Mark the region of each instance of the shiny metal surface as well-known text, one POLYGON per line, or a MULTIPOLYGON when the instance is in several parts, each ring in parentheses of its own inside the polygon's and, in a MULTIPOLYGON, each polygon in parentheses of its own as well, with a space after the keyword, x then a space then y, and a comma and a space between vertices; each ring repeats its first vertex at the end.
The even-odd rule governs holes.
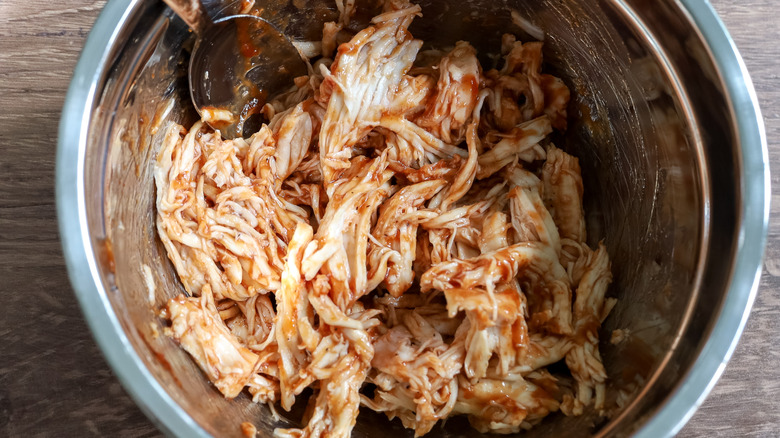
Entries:
POLYGON ((231 15, 213 20, 200 0, 163 0, 169 7, 197 36, 190 57, 188 73, 190 94, 195 109, 202 116, 217 109, 226 110, 233 116, 231 120, 204 117, 212 128, 220 131, 222 137, 230 139, 244 136, 247 127, 247 137, 256 131, 255 126, 246 126, 249 119, 260 111, 265 102, 274 98, 276 94, 293 86, 295 77, 307 74, 307 67, 291 40, 267 21, 258 16, 245 14, 231 15))
MULTIPOLYGON (((769 202, 769 177, 763 128, 752 85, 733 44, 709 5, 703 0, 660 1, 608 0, 457 2, 422 0, 423 15, 410 30, 432 45, 447 45, 466 38, 482 52, 497 52, 501 32, 525 33, 510 21, 510 7, 545 31, 545 59, 551 71, 563 77, 574 93, 570 111, 577 120, 555 143, 581 158, 591 243, 603 238, 613 259, 614 282, 609 292, 620 300, 601 331, 603 357, 609 375, 607 420, 591 414, 576 419, 554 414, 525 436, 671 436, 683 425, 710 390, 733 351, 752 305, 765 242, 769 202), (629 329, 629 341, 612 346, 608 341, 612 329, 629 329)), ((209 384, 193 362, 169 339, 154 334, 162 330, 154 310, 181 289, 155 233, 152 163, 167 122, 191 123, 195 116, 189 105, 186 73, 188 34, 186 25, 165 12, 162 4, 137 0, 110 0, 90 35, 71 84, 61 121, 57 163, 57 199, 62 241, 72 283, 94 335, 121 381, 146 413, 167 433, 182 436, 240 436, 239 423, 250 420, 267 436, 276 425, 266 407, 252 404, 245 395, 229 403, 209 384), (150 267, 155 286, 152 302, 143 275, 143 264, 150 267)), ((282 31, 303 40, 316 37, 317 24, 336 18, 328 0, 295 2, 306 10, 285 10, 286 2, 258 2, 267 18, 282 31)), ((363 412, 353 435, 379 437, 400 435, 400 424, 363 412)), ((456 418, 430 435, 453 437, 474 435, 456 418)), ((206 4, 214 18, 232 13, 237 2, 206 4)), ((371 12, 359 10, 357 22, 371 12)))
POLYGON ((198 113, 202 115, 210 109, 226 109, 234 116, 231 121, 209 121, 209 125, 220 132, 224 138, 248 137, 260 128, 259 114, 264 104, 294 86, 294 78, 307 74, 307 67, 299 52, 290 40, 267 21, 252 15, 232 15, 217 20, 203 32, 193 48, 188 69, 191 99, 198 113), (252 115, 257 115, 257 123, 253 123, 252 115))

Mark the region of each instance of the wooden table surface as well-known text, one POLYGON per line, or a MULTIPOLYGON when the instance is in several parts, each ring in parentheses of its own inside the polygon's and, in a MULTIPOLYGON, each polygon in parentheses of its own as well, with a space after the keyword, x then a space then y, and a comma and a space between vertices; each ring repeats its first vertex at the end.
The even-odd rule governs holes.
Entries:
MULTIPOLYGON (((99 436, 140 437, 161 435, 128 397, 104 361, 85 324, 69 284, 59 244, 54 202, 54 175, 57 126, 66 88, 89 29, 103 6, 104 0, 66 0, 58 1, 0 0, 0 436, 99 436)), ((780 249, 780 200, 774 196, 769 241, 760 290, 741 342, 717 386, 681 433, 684 437, 780 436, 780 249)), ((733 36, 752 76, 765 119, 774 186, 780 175, 780 13, 778 0, 711 0, 733 36)))

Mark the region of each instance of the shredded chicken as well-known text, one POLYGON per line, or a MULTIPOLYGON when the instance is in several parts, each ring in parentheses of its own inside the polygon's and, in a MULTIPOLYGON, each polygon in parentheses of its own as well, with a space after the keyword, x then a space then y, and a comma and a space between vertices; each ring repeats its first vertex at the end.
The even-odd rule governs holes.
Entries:
MULTIPOLYGON (((578 160, 550 143, 550 133, 566 129, 569 90, 561 79, 542 72, 542 42, 519 42, 510 34, 501 40, 502 69, 483 71, 475 48, 461 40, 448 50, 420 50, 422 43, 407 30, 422 9, 403 0, 389 0, 368 27, 352 35, 349 26, 357 5, 351 0, 338 0, 339 21, 324 25, 322 41, 309 46, 310 74, 295 80, 296 86, 262 107, 268 123, 249 139, 226 140, 201 121, 187 129, 175 124, 168 130, 156 161, 157 231, 187 294, 169 300, 161 312, 171 322, 165 332, 184 348, 224 396, 232 399, 246 389, 254 401, 290 410, 307 387, 314 391, 300 427, 275 430, 279 437, 348 437, 362 406, 398 419, 420 437, 451 415, 466 415, 478 432, 514 433, 531 427, 556 410, 570 416, 604 408, 606 374, 599 351, 599 328, 616 301, 606 296, 611 277, 609 257, 602 243, 594 251, 586 242, 582 179, 578 160), (571 373, 551 374, 546 366, 563 363, 571 373)), ((245 423, 246 434, 252 435, 255 427, 245 423)))
POLYGON ((436 94, 418 121, 419 125, 428 130, 447 143, 456 144, 463 140, 467 123, 478 101, 479 87, 480 67, 476 57, 476 50, 467 42, 459 41, 453 50, 442 59, 439 65, 439 78, 436 87, 436 94))
POLYGON ((228 398, 234 398, 239 394, 251 378, 255 367, 258 362, 258 355, 242 345, 223 322, 219 315, 209 285, 204 285, 199 298, 190 298, 180 295, 167 303, 167 310, 171 320, 171 326, 168 330, 168 334, 179 342, 182 346, 196 361, 219 390, 228 398))

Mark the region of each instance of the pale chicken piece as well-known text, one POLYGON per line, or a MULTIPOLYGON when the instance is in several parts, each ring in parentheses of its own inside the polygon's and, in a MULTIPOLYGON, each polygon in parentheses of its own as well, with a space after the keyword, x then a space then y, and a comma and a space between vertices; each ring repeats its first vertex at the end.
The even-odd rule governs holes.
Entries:
POLYGON ((480 252, 477 246, 474 242, 476 233, 475 229, 469 229, 465 230, 459 229, 453 234, 453 242, 451 250, 451 255, 453 258, 466 259, 478 256, 480 252))
POLYGON ((421 266, 429 267, 433 264, 437 264, 452 259, 458 248, 455 244, 460 231, 465 228, 473 228, 476 221, 488 211, 492 204, 493 200, 485 200, 474 204, 453 208, 444 213, 440 213, 438 209, 432 210, 419 210, 416 219, 427 232, 427 238, 424 242, 425 261, 421 266))
POLYGON ((252 377, 259 356, 243 346, 232 336, 219 316, 210 287, 205 284, 199 298, 190 298, 180 295, 167 303, 167 311, 171 321, 171 327, 166 329, 166 333, 177 341, 195 360, 203 371, 226 398, 235 398, 242 390, 252 377))
MULTIPOLYGON (((279 123, 293 108, 300 104, 303 104, 305 112, 309 113, 313 119, 317 121, 313 127, 315 132, 318 132, 319 121, 318 112, 324 112, 324 110, 315 99, 316 94, 323 80, 322 74, 319 70, 312 68, 307 75, 294 78, 294 85, 287 90, 282 92, 264 105, 260 112, 269 121, 268 126, 277 132, 279 123)), ((298 48, 302 43, 297 43, 298 48)), ((318 65, 319 61, 314 65, 318 65)))
POLYGON ((561 263, 566 269, 570 280, 570 284, 575 285, 579 283, 587 268, 593 251, 585 243, 576 241, 571 239, 561 239, 561 245, 562 247, 560 259, 561 263))
POLYGON ((256 372, 247 384, 247 389, 250 395, 252 395, 253 401, 270 405, 278 400, 280 395, 280 390, 278 378, 278 353, 272 348, 267 348, 259 353, 260 359, 256 368, 256 372))
POLYGON ((276 141, 276 149, 273 156, 274 160, 276 178, 276 185, 277 189, 281 187, 282 181, 295 171, 297 167, 302 161, 309 148, 312 138, 312 121, 310 115, 303 110, 303 103, 295 106, 283 119, 279 124, 278 129, 275 133, 276 141))
MULTIPOLYGON (((545 37, 545 33, 543 29, 531 21, 515 9, 511 9, 510 14, 512 23, 524 31, 533 38, 539 41, 544 41, 545 37)), ((509 50, 504 48, 504 40, 502 37, 502 54, 509 50)), ((508 37, 504 34, 504 38, 508 37)))
POLYGON ((353 221, 357 218, 360 205, 366 202, 368 197, 389 195, 389 184, 386 184, 392 176, 392 172, 386 170, 387 162, 386 154, 371 161, 359 160, 353 160, 352 173, 360 173, 351 179, 344 179, 340 184, 336 185, 314 239, 307 247, 302 267, 302 271, 307 280, 311 280, 326 262, 332 265, 337 276, 342 280, 346 280, 347 250, 344 245, 344 233, 353 221))
POLYGON ((416 278, 420 278, 422 274, 430 268, 433 264, 442 261, 437 259, 434 263, 434 258, 438 256, 438 254, 434 254, 437 250, 433 245, 429 231, 423 229, 419 229, 417 239, 418 240, 417 249, 416 260, 413 267, 416 278))
MULTIPOLYGON (((258 214, 256 209, 236 201, 247 196, 253 198, 257 195, 249 189, 237 188, 221 193, 216 209, 206 209, 201 216, 199 231, 202 236, 213 244, 218 243, 226 250, 217 252, 216 261, 225 273, 219 276, 210 275, 209 281, 219 296, 237 299, 248 298, 262 290, 273 290, 277 288, 282 264, 278 251, 279 241, 274 238, 271 244, 267 243, 267 235, 274 232, 273 226, 266 221, 256 219, 258 214)), ((207 263, 201 255, 200 259, 202 264, 207 263)))
POLYGON ((311 352, 312 362, 305 372, 319 379, 329 378, 332 373, 337 371, 338 362, 348 355, 355 355, 365 362, 370 362, 373 355, 372 339, 375 337, 374 328, 381 324, 377 316, 381 312, 375 309, 365 309, 359 300, 348 309, 342 310, 327 296, 328 288, 328 277, 320 274, 315 281, 309 296, 312 306, 325 324, 320 324, 320 331, 323 335, 320 342, 312 348, 307 347, 311 352))
POLYGON ((479 156, 479 170, 477 174, 477 179, 484 179, 492 175, 508 165, 515 163, 519 159, 526 162, 531 162, 545 158, 545 150, 538 144, 552 132, 552 128, 549 118, 545 115, 521 124, 512 129, 509 134, 495 134, 500 140, 489 150, 479 156))
POLYGON ((323 57, 330 58, 333 54, 337 46, 337 35, 343 28, 343 23, 327 22, 323 26, 323 33, 321 45, 321 53, 323 57))
MULTIPOLYGON (((350 275, 348 287, 352 293, 351 300, 358 299, 374 289, 369 287, 368 270, 369 244, 371 240, 371 229, 374 219, 378 213, 380 205, 392 194, 394 188, 388 185, 390 181, 386 181, 382 188, 373 193, 358 207, 357 218, 354 224, 348 231, 344 237, 347 253, 348 267, 350 275)), ((345 303, 352 303, 348 299, 345 303)), ((333 268, 329 263, 328 267, 333 268)))
MULTIPOLYGON (((324 436, 347 437, 355 423, 360 401, 358 392, 367 374, 374 351, 371 341, 371 330, 380 323, 375 317, 380 311, 365 308, 357 299, 355 283, 348 278, 337 278, 349 264, 337 253, 318 269, 320 273, 309 283, 308 300, 319 319, 319 331, 323 336, 313 350, 309 349, 311 361, 302 374, 307 377, 306 386, 319 380, 319 392, 314 403, 310 407, 307 424, 305 429, 275 430, 277 436, 324 436), (332 263, 335 258, 343 263, 341 272, 334 272, 332 263)), ((338 187, 350 192, 364 193, 360 186, 368 180, 376 180, 382 173, 381 159, 367 161, 355 160, 355 169, 350 169, 354 183, 346 181, 338 187)), ((310 253, 309 248, 317 248, 310 243, 303 255, 302 268, 303 273, 310 253)), ((365 222, 361 217, 366 215, 359 210, 351 222, 355 223, 365 222)), ((348 247, 354 236, 344 236, 348 247)), ((333 206, 337 205, 343 194, 337 191, 337 199, 333 206)), ((318 232, 324 231, 325 219, 318 232)), ((365 256, 365 249, 357 251, 365 256)))
POLYGON ((306 369, 301 370, 301 374, 307 377, 306 387, 316 380, 323 380, 329 378, 339 370, 339 365, 349 354, 349 345, 340 332, 334 331, 333 333, 323 336, 311 352, 311 361, 306 369))
POLYGON ((476 50, 467 42, 459 41, 451 52, 441 59, 439 66, 439 77, 436 87, 436 94, 431 103, 417 121, 419 125, 435 135, 446 143, 456 144, 463 140, 467 124, 477 104, 479 91, 480 73, 480 67, 476 57, 476 50))
POLYGON ((264 223, 268 222, 284 242, 288 241, 294 231, 297 223, 306 219, 307 215, 305 211, 281 198, 277 192, 279 188, 274 185, 274 181, 278 180, 273 157, 276 146, 276 141, 273 133, 268 126, 264 125, 261 129, 249 139, 246 151, 238 150, 243 166, 243 173, 249 177, 248 184, 241 187, 245 196, 255 193, 254 197, 247 198, 258 211, 263 211, 263 218, 257 218, 264 223))
POLYGON ((270 377, 256 372, 247 383, 247 388, 252 398, 253 402, 260 403, 272 404, 278 400, 280 391, 279 381, 274 377, 270 377))
POLYGON ((228 298, 221 302, 233 305, 224 310, 218 305, 220 312, 220 317, 224 320, 230 331, 243 345, 256 352, 262 352, 275 353, 276 349, 273 337, 276 315, 273 304, 268 294, 257 294, 245 301, 238 302, 228 298), (236 314, 232 318, 231 314, 236 314))
POLYGON ((496 375, 505 376, 516 367, 517 360, 528 346, 528 330, 525 320, 527 313, 525 297, 516 281, 501 285, 492 297, 479 289, 456 289, 445 291, 450 315, 455 310, 465 310, 467 319, 464 323, 469 327, 466 343, 466 357, 464 361, 464 373, 471 379, 481 378, 487 375, 490 364, 495 360, 496 375))
POLYGON ((573 346, 573 342, 568 336, 550 335, 545 335, 537 332, 528 334, 527 347, 522 349, 518 349, 516 362, 517 366, 517 372, 523 374, 531 372, 560 361, 564 358, 573 346))
POLYGON ((250 178, 244 171, 244 166, 241 159, 249 148, 247 142, 241 138, 234 140, 220 140, 209 142, 209 144, 203 144, 201 148, 205 159, 200 170, 201 174, 210 182, 219 189, 227 189, 237 187, 244 187, 250 184, 250 178))
POLYGON ((456 156, 451 159, 445 159, 439 160, 434 163, 426 164, 416 168, 397 162, 390 164, 390 168, 396 173, 396 178, 400 179, 402 183, 414 184, 426 181, 441 180, 451 183, 462 166, 462 157, 456 156))
POLYGON ((519 316, 524 318, 525 310, 525 298, 517 285, 513 283, 499 285, 492 297, 483 290, 476 288, 458 288, 448 289, 444 291, 447 303, 447 309, 450 317, 455 318, 460 311, 466 311, 472 324, 479 330, 499 324, 512 324, 519 316))
POLYGON ((489 209, 493 202, 492 198, 467 205, 464 205, 450 209, 446 212, 440 213, 436 211, 428 210, 420 211, 418 218, 421 225, 427 230, 446 229, 450 230, 461 227, 468 226, 472 218, 484 215, 489 209))
POLYGON ((309 305, 301 271, 301 266, 303 250, 313 238, 313 230, 308 224, 299 223, 288 247, 287 258, 281 278, 281 285, 275 296, 277 305, 276 333, 276 340, 279 352, 279 380, 281 392, 281 406, 288 411, 293 405, 300 370, 308 364, 308 359, 304 347, 308 344, 318 343, 319 339, 315 339, 308 343, 302 339, 307 336, 316 336, 308 315, 307 309, 309 305))
POLYGON ((390 106, 393 108, 395 113, 410 119, 414 119, 418 115, 426 110, 429 106, 430 101, 433 97, 436 87, 436 80, 433 76, 425 74, 421 74, 414 76, 406 75, 402 77, 397 93, 393 96, 393 101, 390 106))
POLYGON ((391 115, 383 117, 378 125, 393 132, 401 139, 407 142, 411 147, 424 152, 426 163, 433 163, 441 159, 450 159, 457 155, 464 157, 468 155, 467 151, 458 147, 445 142, 404 117, 391 115))
POLYGON ((411 66, 422 42, 414 39, 407 30, 414 17, 420 13, 420 7, 416 5, 382 14, 372 20, 373 25, 359 32, 351 41, 340 46, 337 56, 325 78, 321 87, 322 99, 327 99, 327 109, 320 132, 319 144, 322 169, 326 190, 330 196, 334 189, 333 184, 338 178, 340 171, 348 167, 352 154, 351 147, 376 126, 384 115, 393 114, 394 110, 391 105, 402 79, 411 66))
POLYGON ((543 388, 518 375, 502 379, 482 378, 473 383, 464 376, 459 376, 459 387, 458 400, 455 405, 454 412, 468 415, 470 424, 481 433, 500 433, 504 434, 517 433, 537 422, 550 413, 558 410, 559 402, 543 388))
POLYGON ((338 364, 338 371, 331 373, 329 378, 321 380, 320 385, 307 425, 304 429, 276 429, 273 435, 277 437, 296 437, 317 438, 322 437, 345 438, 349 437, 356 421, 360 404, 360 397, 359 390, 365 379, 370 367, 369 363, 364 363, 353 355, 348 355, 338 364))
MULTIPOLYGON (((258 132, 253 135, 250 139, 249 147, 242 159, 242 166, 245 174, 261 177, 275 176, 274 170, 270 165, 270 160, 275 151, 276 145, 275 138, 272 129, 267 125, 263 125, 258 132)), ((222 164, 218 159, 213 164, 213 168, 219 168, 222 164)), ((277 115, 277 120, 281 121, 287 113, 285 112, 277 115)), ((219 181, 215 180, 215 184, 219 187, 222 185, 219 181)), ((209 177, 213 180, 215 178, 209 177)))
POLYGON ((511 227, 506 214, 500 211, 496 211, 488 214, 483 223, 481 233, 479 237, 478 245, 481 253, 485 253, 497 250, 504 247, 509 246, 507 233, 511 227))
POLYGON ((257 219, 270 222, 279 237, 285 242, 289 241, 295 229, 298 222, 305 221, 308 215, 306 211, 282 199, 278 192, 280 188, 273 183, 279 179, 276 170, 273 155, 275 151, 276 142, 269 127, 265 125, 258 132, 251 137, 249 147, 244 160, 244 173, 253 174, 255 178, 251 178, 250 188, 257 196, 252 199, 257 210, 263 212, 264 219, 257 219))
POLYGON ((325 336, 308 352, 312 361, 300 372, 306 379, 304 386, 311 385, 315 380, 319 380, 319 392, 308 410, 306 427, 302 429, 278 429, 274 432, 276 436, 305 436, 317 437, 324 436, 347 437, 355 423, 360 401, 358 392, 366 377, 374 351, 368 330, 372 330, 380 323, 375 317, 379 311, 365 308, 358 302, 346 311, 350 314, 345 314, 331 302, 328 310, 313 304, 317 301, 314 297, 327 300, 327 296, 329 284, 326 276, 320 274, 315 281, 309 294, 309 299, 324 320, 320 324, 321 329, 327 327, 325 336), (343 323, 336 320, 351 321, 343 323))
MULTIPOLYGON (((343 311, 325 292, 329 289, 316 286, 309 296, 309 300, 316 313, 320 318, 332 331, 337 331, 343 335, 344 341, 349 348, 364 361, 370 361, 373 354, 373 349, 368 329, 378 322, 373 317, 379 312, 375 311, 363 312, 363 318, 356 318, 351 310, 343 311)), ((328 280, 325 274, 317 277, 317 282, 324 285, 328 280)), ((310 370, 316 367, 312 365, 310 370)))
POLYGON ((497 297, 499 312, 487 316, 482 308, 478 311, 466 311, 466 319, 469 323, 468 335, 466 343, 466 356, 463 367, 465 375, 471 379, 483 378, 492 374, 499 377, 505 377, 513 370, 517 369, 518 359, 528 347, 528 328, 525 320, 527 313, 524 296, 519 292, 519 288, 515 285, 508 285, 503 289, 512 291, 517 298, 509 299, 504 296, 497 297), (507 304, 513 305, 512 310, 514 317, 506 314, 507 304))
MULTIPOLYGON (((321 129, 322 124, 326 114, 327 110, 326 106, 317 101, 315 98, 311 98, 304 101, 304 104, 308 104, 308 107, 305 107, 306 112, 310 115, 312 122, 312 127, 317 143, 319 140, 318 135, 321 129)), ((319 77, 315 77, 315 79, 311 80, 312 86, 316 91, 312 93, 316 96, 316 93, 319 92, 319 87, 317 84, 317 80, 321 81, 323 79, 319 77)), ((312 153, 319 152, 312 148, 308 152, 312 153)), ((317 155, 319 159, 319 154, 317 154, 317 155)))
POLYGON ((556 256, 549 246, 538 242, 523 242, 508 247, 465 260, 456 259, 436 264, 423 274, 420 283, 423 292, 435 289, 445 291, 449 289, 481 287, 492 295, 496 285, 507 282, 521 274, 536 280, 556 277, 550 272, 558 265, 556 256))
POLYGON ((540 192, 542 188, 542 181, 533 173, 525 169, 520 165, 511 165, 504 168, 499 174, 508 181, 512 187, 518 187, 526 189, 534 189, 538 192, 540 192))
POLYGON ((461 320, 458 318, 450 318, 448 315, 445 304, 434 303, 432 304, 428 304, 414 309, 415 312, 421 316, 439 333, 443 336, 455 336, 456 333, 461 324, 461 320))
POLYGON ((336 5, 339 13, 339 23, 343 25, 348 25, 353 14, 355 9, 355 0, 335 0, 336 5))
POLYGON ((256 219, 264 206, 260 201, 256 205, 252 205, 257 195, 250 189, 243 187, 228 190, 221 193, 217 198, 218 202, 215 209, 206 209, 202 215, 200 231, 204 236, 222 245, 226 250, 240 261, 247 260, 254 262, 254 267, 249 269, 248 275, 252 280, 260 282, 268 289, 276 289, 270 285, 271 278, 275 283, 282 264, 278 248, 284 242, 275 235, 276 228, 265 219, 256 219), (275 238, 271 243, 265 242, 269 234, 275 238), (266 278, 259 277, 258 273, 265 274, 266 278))
POLYGON ((511 51, 514 45, 517 40, 517 38, 514 34, 506 33, 501 36, 501 41, 500 52, 501 56, 505 57, 511 51))
MULTIPOLYGON (((477 204, 483 201, 489 205, 488 211, 506 211, 508 204, 508 191, 510 187, 507 180, 499 177, 495 177, 484 180, 475 180, 470 191, 457 203, 462 206, 473 204, 477 204)), ((456 207, 451 210, 455 210, 461 207, 456 207)), ((485 218, 484 214, 479 216, 485 218)))
MULTIPOLYGON (((181 279, 185 288, 189 293, 198 292, 206 282, 203 273, 198 269, 199 264, 191 263, 187 253, 181 254, 178 247, 202 248, 206 245, 197 233, 197 222, 194 222, 196 189, 198 182, 199 159, 201 154, 200 148, 195 144, 195 135, 186 135, 182 140, 183 128, 174 124, 167 132, 154 169, 156 188, 157 226, 158 234, 166 249, 169 257, 181 279)), ((191 132, 198 132, 203 123, 196 123, 191 132)))
POLYGON ((323 198, 324 194, 320 185, 315 183, 309 184, 298 184, 297 182, 287 180, 284 187, 280 192, 279 196, 282 200, 289 202, 299 207, 304 206, 309 207, 313 214, 314 222, 318 224, 321 220, 324 207, 323 202, 323 198))
POLYGON ((428 207, 438 209, 443 212, 449 210, 451 206, 460 200, 471 188, 478 171, 478 151, 481 147, 477 132, 477 128, 478 122, 474 123, 470 123, 467 129, 466 141, 468 148, 468 157, 459 170, 451 184, 447 187, 446 191, 440 192, 438 198, 434 198, 428 207))
MULTIPOLYGON (((556 334, 568 334, 572 333, 571 295, 570 278, 557 257, 551 264, 546 278, 543 287, 536 289, 534 294, 530 295, 530 321, 535 327, 544 328, 556 334)), ((549 246, 558 256, 561 252, 561 245, 557 230, 548 212, 538 194, 538 185, 531 188, 523 188, 516 186, 510 192, 510 209, 513 227, 519 241, 526 241, 541 242, 549 246)))
POLYGON ((597 410, 604 409, 606 372, 602 363, 598 347, 598 330, 614 304, 614 300, 604 299, 607 289, 612 280, 609 257, 604 246, 601 242, 598 248, 593 254, 576 290, 574 306, 575 338, 573 346, 566 356, 566 363, 577 383, 576 390, 576 399, 565 400, 565 413, 578 415, 583 409, 592 403, 597 410))
MULTIPOLYGON (((387 275, 388 267, 391 258, 400 259, 400 254, 392 249, 372 241, 367 258, 368 267, 366 288, 369 290, 375 290, 385 279, 387 275)), ((374 237, 369 234, 369 238, 374 237)))
POLYGON ((536 42, 523 43, 516 41, 514 36, 505 34, 502 39, 502 53, 505 53, 505 62, 501 71, 491 70, 485 74, 487 86, 489 90, 488 105, 489 112, 484 127, 506 132, 519 123, 547 114, 557 129, 566 129, 566 108, 569 98, 568 89, 564 90, 560 87, 565 85, 553 76, 541 74, 542 52, 542 43, 536 42))
MULTIPOLYGON (((322 52, 322 41, 292 41, 293 45, 297 50, 302 59, 309 61, 313 58, 318 57, 322 52)), ((297 78, 295 78, 296 82, 298 82, 297 78)))
MULTIPOLYGON (((319 186, 322 181, 322 175, 320 169, 319 155, 317 152, 310 149, 299 164, 291 176, 284 182, 288 183, 293 182, 299 184, 315 184, 319 186)), ((323 193, 324 198, 324 190, 323 193)))
MULTIPOLYGON (((527 303, 525 298, 525 294, 521 293, 522 300, 517 311, 518 316, 512 324, 504 324, 500 326, 501 331, 499 339, 499 343, 497 351, 498 363, 493 372, 496 376, 503 377, 507 376, 514 370, 518 369, 521 363, 520 361, 531 347, 531 340, 528 325, 526 319, 528 315, 527 303)), ((491 376, 489 368, 487 377, 491 376)))
POLYGON ((302 267, 305 277, 310 271, 317 277, 320 273, 326 276, 329 290, 327 292, 337 307, 345 311, 359 298, 367 293, 369 284, 368 270, 367 250, 356 250, 357 246, 367 248, 370 234, 367 226, 362 227, 354 222, 359 220, 365 225, 376 210, 382 199, 388 196, 390 188, 388 183, 382 189, 373 192, 353 206, 354 211, 340 211, 334 215, 351 215, 351 222, 347 222, 346 227, 342 228, 330 221, 327 211, 314 240, 306 247, 302 267))
MULTIPOLYGON (((471 378, 477 377, 502 378, 512 375, 520 375, 524 376, 542 369, 547 366, 562 361, 573 346, 573 341, 566 336, 543 334, 536 332, 530 334, 525 317, 519 317, 511 324, 503 322, 483 330, 469 322, 474 318, 467 319, 463 325, 467 326, 470 342, 467 346, 467 351, 471 353, 467 358, 464 366, 465 374, 471 378)), ((525 304, 521 302, 520 315, 524 314, 526 310, 525 304)))
POLYGON ((464 353, 464 330, 459 330, 450 346, 444 343, 440 334, 421 316, 414 311, 404 313, 403 325, 397 325, 378 338, 375 344, 376 350, 372 365, 379 373, 371 379, 377 386, 373 398, 363 397, 362 403, 374 411, 383 412, 390 418, 399 417, 405 427, 415 429, 415 438, 428 433, 438 420, 446 418, 453 409, 457 396, 457 376, 461 369, 464 353))
POLYGON ((518 241, 538 241, 550 245, 558 255, 561 251, 561 244, 557 229, 551 216, 544 204, 537 189, 531 188, 514 187, 509 193, 511 222, 517 237, 518 241))
POLYGON ((375 132, 381 135, 384 140, 386 148, 389 150, 388 156, 393 167, 398 168, 412 168, 417 167, 426 161, 425 155, 425 151, 417 145, 411 144, 404 138, 382 127, 378 127, 375 132))
POLYGON ((443 57, 447 55, 448 51, 435 48, 427 48, 420 51, 415 61, 414 67, 410 70, 410 74, 427 74, 437 79, 439 72, 439 65, 443 57))
POLYGON ((303 268, 308 281, 321 271, 328 276, 334 301, 343 309, 347 309, 357 299, 377 286, 384 278, 387 268, 388 259, 394 255, 392 250, 378 252, 370 250, 371 233, 372 220, 380 204, 392 194, 393 188, 388 182, 393 173, 386 170, 388 154, 386 149, 381 156, 373 160, 358 156, 352 160, 353 164, 337 187, 333 197, 328 204, 315 239, 307 248, 303 268))
POLYGON ((545 284, 528 297, 529 309, 530 316, 528 320, 529 325, 535 329, 543 329, 558 335, 571 335, 573 331, 571 302, 572 292, 568 281, 568 277, 565 271, 556 260, 554 269, 556 273, 554 278, 549 278, 545 284))
POLYGON ((501 331, 502 326, 498 326, 494 325, 480 329, 477 325, 471 322, 471 315, 467 313, 468 328, 468 333, 466 341, 466 356, 464 359, 464 375, 470 379, 479 379, 486 376, 490 360, 497 351, 500 343, 501 331))
POLYGON ((399 325, 407 312, 413 312, 421 317, 442 336, 454 336, 462 322, 460 318, 451 318, 441 294, 429 293, 424 295, 417 292, 411 292, 398 297, 394 297, 388 294, 374 299, 375 306, 382 311, 384 323, 389 327, 399 325))
POLYGON ((229 110, 212 107, 204 107, 201 109, 202 113, 202 120, 205 122, 210 124, 227 126, 231 124, 236 122, 236 115, 229 110))
MULTIPOLYGON (((417 224, 398 219, 417 209, 435 194, 445 186, 444 180, 432 180, 404 187, 387 200, 381 207, 372 233, 377 243, 371 251, 382 251, 387 247, 395 253, 387 260, 387 270, 382 284, 390 294, 397 297, 403 294, 412 284, 414 277, 412 266, 416 253, 417 224)), ((369 260, 381 258, 369 254, 369 260)), ((376 266, 371 266, 371 270, 377 270, 376 266)))
POLYGON ((586 242, 586 231, 582 201, 583 193, 583 186, 580 167, 578 159, 551 145, 547 152, 547 161, 543 164, 542 174, 544 187, 543 191, 544 201, 547 206, 558 229, 561 238, 571 239, 578 242, 586 242))
MULTIPOLYGON (((470 223, 468 227, 458 228, 453 231, 453 253, 458 254, 455 258, 472 258, 481 254, 479 247, 479 238, 481 234, 480 228, 478 223, 470 223)), ((481 216, 479 221, 484 222, 483 218, 481 216)))

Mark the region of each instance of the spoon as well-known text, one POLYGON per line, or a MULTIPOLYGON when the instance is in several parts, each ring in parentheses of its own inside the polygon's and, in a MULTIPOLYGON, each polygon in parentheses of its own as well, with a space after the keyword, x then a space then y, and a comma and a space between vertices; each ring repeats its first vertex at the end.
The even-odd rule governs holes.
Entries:
POLYGON ((167 5, 184 21, 198 37, 191 55, 189 67, 189 82, 192 101, 200 116, 225 138, 232 139, 252 133, 246 123, 251 116, 258 113, 265 103, 292 86, 296 77, 307 74, 307 67, 300 54, 291 41, 270 23, 259 17, 251 15, 235 15, 212 21, 206 12, 200 0, 163 0, 167 5))

